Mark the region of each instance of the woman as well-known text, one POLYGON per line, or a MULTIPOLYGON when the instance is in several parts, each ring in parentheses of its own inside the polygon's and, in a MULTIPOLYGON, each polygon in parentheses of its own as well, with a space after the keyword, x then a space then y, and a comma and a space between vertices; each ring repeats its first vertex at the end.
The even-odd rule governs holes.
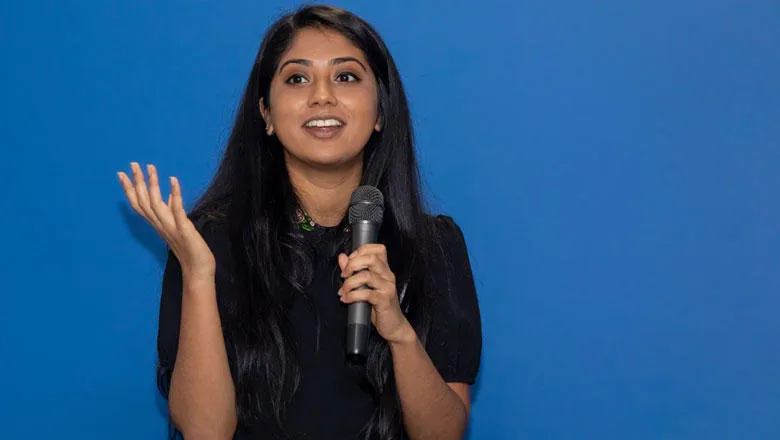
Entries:
POLYGON ((119 177, 129 202, 164 238, 170 249, 163 279, 158 338, 158 384, 168 400, 172 423, 186 438, 427 439, 454 439, 463 437, 469 416, 469 385, 474 382, 479 366, 481 337, 479 309, 462 232, 448 216, 429 216, 423 212, 408 106, 396 66, 383 41, 371 26, 347 11, 325 6, 306 7, 277 21, 269 30, 258 52, 222 162, 211 184, 189 215, 184 211, 179 182, 171 176, 171 193, 167 202, 162 201, 156 168, 147 166, 149 185, 138 163, 132 163, 132 179, 120 171, 119 177), (385 197, 385 211, 378 244, 362 246, 352 253, 346 213, 351 192, 361 184, 378 187, 385 197), (347 304, 367 300, 371 305, 373 327, 364 364, 347 361, 344 349, 347 304))

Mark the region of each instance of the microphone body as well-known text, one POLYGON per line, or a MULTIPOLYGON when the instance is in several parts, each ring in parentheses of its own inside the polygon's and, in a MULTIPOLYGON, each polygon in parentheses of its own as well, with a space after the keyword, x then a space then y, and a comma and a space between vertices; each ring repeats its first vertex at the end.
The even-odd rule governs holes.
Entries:
MULTIPOLYGON (((354 357, 364 357, 366 353, 367 342, 371 327, 371 305, 366 301, 358 301, 348 305, 347 339, 346 343, 348 355, 354 357)), ((351 225, 352 231, 352 243, 353 251, 366 244, 376 243, 380 225, 367 221, 359 221, 351 225)))
MULTIPOLYGON (((366 185, 357 188, 351 195, 349 211, 349 221, 352 233, 352 252, 363 245, 376 243, 384 214, 384 198, 380 190, 372 186, 366 185)), ((359 360, 366 357, 367 351, 367 343, 371 328, 371 305, 366 300, 348 304, 348 317, 346 337, 346 355, 353 360, 359 360)))

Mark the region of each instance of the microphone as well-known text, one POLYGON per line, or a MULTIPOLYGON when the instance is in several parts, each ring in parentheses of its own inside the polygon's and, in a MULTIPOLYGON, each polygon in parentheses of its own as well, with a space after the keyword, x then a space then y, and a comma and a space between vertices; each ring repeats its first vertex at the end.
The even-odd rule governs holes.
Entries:
MULTIPOLYGON (((384 212, 384 199, 380 190, 372 186, 365 185, 355 189, 351 196, 349 208, 349 221, 352 233, 352 252, 365 244, 376 243, 384 212)), ((346 345, 347 355, 353 358, 364 358, 366 354, 368 337, 371 329, 371 305, 366 300, 348 304, 348 315, 346 345)))

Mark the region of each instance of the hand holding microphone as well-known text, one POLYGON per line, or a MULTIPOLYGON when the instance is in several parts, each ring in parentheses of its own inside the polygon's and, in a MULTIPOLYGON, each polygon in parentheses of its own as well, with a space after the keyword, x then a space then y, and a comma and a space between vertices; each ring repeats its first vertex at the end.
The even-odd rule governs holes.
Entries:
POLYGON ((348 257, 345 253, 338 256, 344 282, 338 293, 342 302, 349 304, 347 330, 347 355, 354 357, 364 357, 366 353, 366 343, 372 322, 382 338, 391 343, 407 342, 416 340, 416 334, 401 310, 396 288, 396 279, 389 266, 385 246, 376 242, 384 210, 382 193, 376 188, 369 186, 362 186, 354 191, 350 201, 349 216, 352 232, 353 251, 348 257))

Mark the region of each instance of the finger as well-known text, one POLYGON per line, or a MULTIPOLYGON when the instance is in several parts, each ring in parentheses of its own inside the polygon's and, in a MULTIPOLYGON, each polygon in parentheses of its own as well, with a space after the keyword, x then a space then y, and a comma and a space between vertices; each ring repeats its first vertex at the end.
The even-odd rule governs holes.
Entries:
POLYGON ((361 301, 365 301, 369 303, 373 306, 377 306, 381 303, 382 299, 381 295, 379 295, 377 291, 370 289, 366 289, 364 290, 357 290, 350 292, 344 294, 340 296, 340 301, 344 303, 352 303, 361 301))
POLYGON ((139 206, 145 216, 155 227, 159 229, 160 224, 153 211, 151 208, 149 198, 148 191, 143 173, 139 164, 134 161, 131 165, 133 171, 133 175, 135 183, 135 188, 139 206))
POLYGON ((163 227, 168 230, 175 228, 175 221, 168 207, 162 201, 157 171, 154 165, 149 164, 147 167, 149 175, 149 184, 150 206, 163 227))
POLYGON ((368 269, 378 271, 382 269, 383 261, 382 263, 376 255, 371 254, 367 255, 360 255, 347 260, 346 264, 342 271, 342 277, 348 277, 361 270, 368 269))
POLYGON ((344 276, 343 272, 349 261, 349 259, 347 255, 343 253, 340 253, 338 257, 338 263, 342 271, 342 276, 344 276))
POLYGON ((127 199, 131 206, 137 213, 142 214, 143 213, 138 203, 136 192, 131 180, 124 172, 118 172, 117 174, 127 199))
POLYGON ((383 260, 387 261, 387 254, 385 245, 378 243, 372 243, 361 246, 349 255, 350 260, 359 256, 374 254, 378 255, 383 260))
POLYGON ((339 296, 354 290, 360 290, 371 289, 376 290, 382 293, 392 291, 395 289, 395 285, 368 271, 363 271, 345 280, 338 292, 339 296))
POLYGON ((342 278, 347 278, 353 275, 360 270, 368 268, 374 258, 370 256, 358 256, 351 258, 347 258, 346 263, 342 268, 341 275, 342 278))
POLYGON ((384 279, 391 282, 395 283, 395 276, 385 261, 384 261, 376 254, 369 254, 356 257, 354 259, 348 260, 346 265, 342 270, 341 276, 345 278, 349 277, 362 270, 367 270, 375 273, 384 279))
POLYGON ((365 287, 374 288, 368 284, 371 280, 372 276, 370 272, 366 271, 356 274, 344 280, 340 289, 339 290, 340 295, 346 292, 356 289, 365 287))
POLYGON ((171 208, 177 227, 181 228, 185 226, 189 220, 183 206, 183 199, 180 184, 177 178, 173 176, 170 177, 171 187, 171 208))

